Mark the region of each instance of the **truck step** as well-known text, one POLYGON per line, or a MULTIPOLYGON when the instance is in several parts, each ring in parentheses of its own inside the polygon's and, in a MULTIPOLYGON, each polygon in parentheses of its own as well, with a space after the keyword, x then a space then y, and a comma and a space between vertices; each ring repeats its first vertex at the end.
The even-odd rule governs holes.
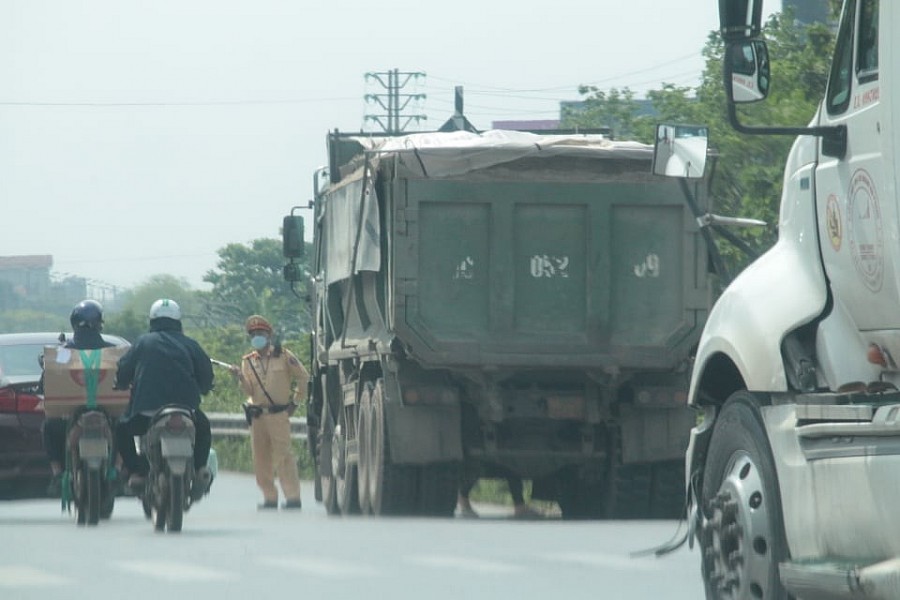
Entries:
POLYGON ((849 563, 819 562, 811 563, 789 562, 780 564, 780 576, 782 583, 789 592, 799 600, 815 599, 820 600, 895 600, 900 598, 900 557, 881 562, 865 565, 849 563))

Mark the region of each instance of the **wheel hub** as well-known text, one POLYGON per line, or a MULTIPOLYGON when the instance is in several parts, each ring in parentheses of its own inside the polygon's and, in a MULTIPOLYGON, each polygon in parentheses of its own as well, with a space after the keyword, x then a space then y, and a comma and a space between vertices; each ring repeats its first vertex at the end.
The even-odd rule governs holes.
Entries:
POLYGON ((345 470, 345 447, 342 440, 342 428, 340 424, 335 427, 333 435, 331 451, 332 463, 332 474, 342 478, 345 470))
POLYGON ((702 527, 703 551, 703 563, 708 585, 721 599, 764 599, 770 597, 770 576, 773 559, 770 552, 772 533, 768 512, 768 502, 773 501, 766 496, 759 470, 750 457, 744 453, 733 459, 726 470, 719 490, 707 503, 702 527))

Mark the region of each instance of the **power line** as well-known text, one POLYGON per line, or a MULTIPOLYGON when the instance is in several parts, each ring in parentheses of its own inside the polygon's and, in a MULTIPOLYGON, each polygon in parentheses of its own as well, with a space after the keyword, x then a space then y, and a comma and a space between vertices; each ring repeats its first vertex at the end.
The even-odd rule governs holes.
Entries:
POLYGON ((297 99, 269 100, 261 99, 236 100, 185 102, 144 102, 69 102, 25 101, 0 101, 0 106, 53 107, 97 107, 101 108, 110 107, 198 107, 221 106, 284 105, 305 104, 317 102, 358 101, 358 97, 328 97, 297 99))
POLYGON ((576 89, 583 85, 594 85, 620 79, 629 75, 641 74, 674 64, 703 54, 699 50, 672 59, 643 68, 589 82, 582 82, 575 84, 542 88, 512 88, 487 84, 479 84, 454 80, 433 75, 429 75, 430 79, 452 83, 466 85, 466 93, 479 93, 479 89, 503 92, 532 93, 561 91, 569 89, 576 89))

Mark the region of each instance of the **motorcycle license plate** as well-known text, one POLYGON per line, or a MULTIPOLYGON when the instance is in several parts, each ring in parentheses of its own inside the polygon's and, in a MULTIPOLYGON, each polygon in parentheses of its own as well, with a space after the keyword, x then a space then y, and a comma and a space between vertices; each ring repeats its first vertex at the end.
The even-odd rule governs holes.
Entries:
POLYGON ((193 449, 190 440, 186 438, 170 438, 162 437, 160 440, 162 456, 167 458, 174 457, 182 457, 186 458, 193 456, 193 449))
POLYGON ((82 438, 78 440, 79 455, 82 459, 97 458, 107 458, 109 454, 109 448, 107 440, 102 438, 82 438))

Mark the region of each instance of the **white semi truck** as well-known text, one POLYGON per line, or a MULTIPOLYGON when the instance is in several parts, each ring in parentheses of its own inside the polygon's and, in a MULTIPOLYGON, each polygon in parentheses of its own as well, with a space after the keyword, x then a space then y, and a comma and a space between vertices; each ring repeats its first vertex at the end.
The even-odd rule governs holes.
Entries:
POLYGON ((767 98, 770 82, 768 50, 761 34, 762 0, 719 0, 722 34, 726 46, 724 74, 731 125, 746 134, 797 135, 785 167, 777 244, 752 264, 725 290, 712 310, 697 350, 688 400, 703 416, 692 432, 686 457, 691 541, 699 544, 707 599, 787 599, 900 598, 900 242, 900 121, 900 83, 900 43, 894 43, 893 32, 900 32, 900 3, 894 1, 844 0, 827 90, 809 127, 748 127, 740 122, 735 105, 767 98))

